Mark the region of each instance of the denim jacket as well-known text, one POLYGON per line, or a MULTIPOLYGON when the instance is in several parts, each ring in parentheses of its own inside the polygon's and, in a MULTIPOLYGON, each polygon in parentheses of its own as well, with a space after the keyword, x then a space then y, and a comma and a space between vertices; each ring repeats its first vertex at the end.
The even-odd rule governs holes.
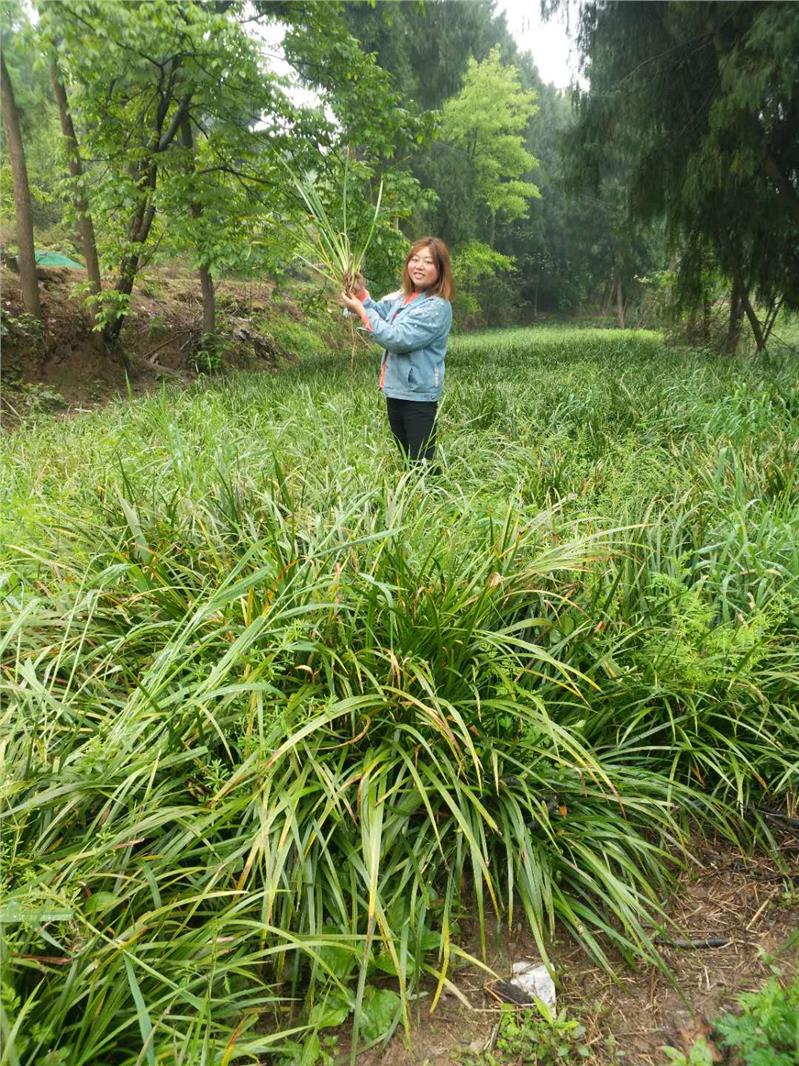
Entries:
POLYGON ((406 304, 404 293, 392 293, 380 301, 374 301, 368 295, 363 301, 365 312, 363 318, 364 324, 374 339, 385 348, 381 366, 380 385, 387 397, 419 401, 436 401, 439 397, 444 377, 444 361, 447 349, 447 342, 452 323, 451 303, 442 298, 421 293, 406 304))

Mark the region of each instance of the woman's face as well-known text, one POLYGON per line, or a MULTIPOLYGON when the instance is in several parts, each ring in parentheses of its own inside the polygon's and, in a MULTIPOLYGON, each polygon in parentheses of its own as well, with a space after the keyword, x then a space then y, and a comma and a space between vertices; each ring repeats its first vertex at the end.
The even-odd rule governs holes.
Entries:
POLYGON ((415 252, 408 261, 407 266, 409 275, 416 291, 422 291, 435 284, 438 278, 438 272, 431 247, 422 247, 415 252))

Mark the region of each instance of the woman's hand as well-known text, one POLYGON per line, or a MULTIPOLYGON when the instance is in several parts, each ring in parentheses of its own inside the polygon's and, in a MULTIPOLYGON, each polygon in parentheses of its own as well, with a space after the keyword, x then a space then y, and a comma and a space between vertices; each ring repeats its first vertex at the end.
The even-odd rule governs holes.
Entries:
POLYGON ((339 297, 340 301, 345 307, 356 315, 360 316, 364 310, 362 302, 356 297, 346 292, 342 292, 339 297))
POLYGON ((345 274, 343 278, 343 285, 346 293, 354 295, 359 299, 363 299, 366 292, 364 275, 359 272, 352 279, 349 274, 345 274))

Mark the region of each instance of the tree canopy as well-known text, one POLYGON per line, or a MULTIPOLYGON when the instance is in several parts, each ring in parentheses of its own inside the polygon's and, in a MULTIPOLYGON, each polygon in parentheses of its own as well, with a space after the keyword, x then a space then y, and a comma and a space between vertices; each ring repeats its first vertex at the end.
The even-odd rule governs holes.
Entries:
POLYGON ((799 79, 795 70, 799 49, 799 8, 779 2, 681 3, 597 3, 592 0, 581 7, 580 41, 590 88, 580 94, 576 141, 583 171, 596 185, 616 154, 625 159, 627 200, 631 216, 647 221, 663 215, 678 262, 682 296, 697 299, 709 263, 731 282, 731 314, 745 310, 760 348, 765 341, 766 326, 778 305, 799 306, 799 79), (759 320, 752 305, 755 295, 766 310, 765 324, 759 320))
POLYGON ((473 170, 473 196, 488 210, 491 221, 491 242, 493 246, 497 215, 511 222, 526 217, 529 198, 541 196, 538 189, 532 182, 520 180, 538 165, 537 159, 526 149, 523 135, 530 119, 535 112, 535 93, 522 88, 517 70, 502 63, 499 48, 495 48, 482 63, 472 59, 468 63, 462 90, 446 102, 442 114, 442 138, 461 151, 464 162, 473 170))
MULTIPOLYGON (((309 223, 285 168, 313 179, 333 216, 341 212, 345 158, 349 176, 348 222, 367 226, 380 188, 383 208, 366 269, 377 289, 394 287, 402 247, 408 238, 433 232, 450 243, 468 320, 493 324, 587 307, 625 321, 646 277, 676 278, 681 305, 706 308, 713 294, 729 310, 728 346, 734 348, 744 314, 761 348, 781 306, 799 307, 799 153, 796 57, 799 52, 799 10, 779 2, 618 3, 587 0, 579 5, 579 40, 587 83, 574 97, 543 82, 530 55, 521 52, 492 0, 427 0, 423 3, 202 0, 38 0, 38 24, 18 0, 3 0, 4 60, 27 165, 31 224, 90 265, 95 244, 101 263, 89 271, 98 323, 112 342, 119 334, 140 268, 154 259, 183 258, 200 272, 207 330, 213 329, 213 278, 232 274, 281 276, 292 267, 294 242, 309 223)), ((4 180, 3 216, 21 215, 4 180)))

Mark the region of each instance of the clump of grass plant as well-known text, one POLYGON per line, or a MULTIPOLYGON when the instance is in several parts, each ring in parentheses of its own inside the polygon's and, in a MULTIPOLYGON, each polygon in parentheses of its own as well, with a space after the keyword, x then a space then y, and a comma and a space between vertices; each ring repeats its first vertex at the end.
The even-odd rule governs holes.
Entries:
POLYGON ((796 638, 799 518, 789 463, 796 459, 795 384, 788 368, 665 353, 655 335, 519 330, 455 342, 441 427, 443 474, 437 481, 404 470, 390 448, 367 369, 321 358, 265 380, 255 375, 162 394, 66 423, 41 417, 10 438, 4 459, 4 580, 0 647, 3 750, 2 1032, 10 1063, 251 1063, 322 1054, 320 1029, 352 1019, 354 1048, 407 1024, 415 997, 459 993, 457 970, 478 963, 494 930, 523 920, 546 958, 553 930, 564 928, 606 967, 612 957, 657 960, 651 937, 666 925, 669 878, 698 830, 745 841, 770 829, 757 810, 784 803, 797 789, 799 659, 796 638))
MULTIPOLYGON (((290 180, 307 212, 307 226, 295 235, 299 258, 327 282, 334 293, 351 291, 362 271, 366 256, 377 227, 382 199, 383 183, 379 185, 376 202, 366 225, 353 227, 349 211, 350 158, 348 153, 344 160, 340 191, 340 215, 337 219, 327 208, 322 195, 311 177, 299 175, 289 169, 290 180)), ((356 347, 355 325, 351 322, 352 341, 351 346, 351 367, 354 362, 356 347)))

